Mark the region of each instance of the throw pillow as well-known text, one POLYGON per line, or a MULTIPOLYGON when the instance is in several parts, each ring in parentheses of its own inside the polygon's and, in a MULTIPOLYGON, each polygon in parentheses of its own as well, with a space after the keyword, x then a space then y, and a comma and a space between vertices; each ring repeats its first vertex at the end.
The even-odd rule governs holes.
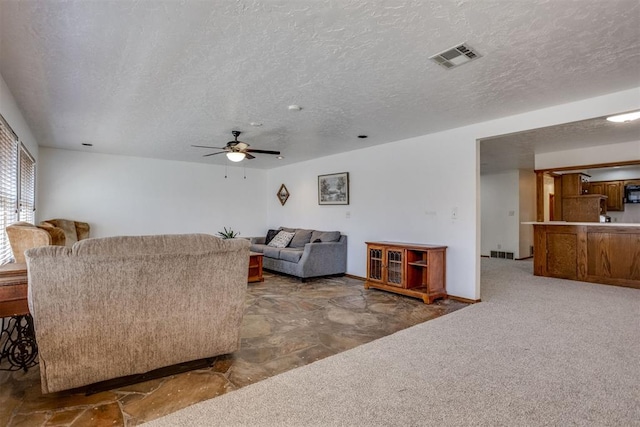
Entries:
POLYGON ((312 230, 301 229, 297 229, 293 238, 289 244, 289 247, 296 248, 304 248, 305 244, 311 241, 312 230))
POLYGON ((269 229, 266 235, 265 242, 265 244, 269 244, 270 241, 278 234, 280 230, 269 229))
POLYGON ((280 231, 268 244, 268 246, 279 248, 285 248, 289 243, 293 237, 295 233, 291 232, 284 231, 280 231))

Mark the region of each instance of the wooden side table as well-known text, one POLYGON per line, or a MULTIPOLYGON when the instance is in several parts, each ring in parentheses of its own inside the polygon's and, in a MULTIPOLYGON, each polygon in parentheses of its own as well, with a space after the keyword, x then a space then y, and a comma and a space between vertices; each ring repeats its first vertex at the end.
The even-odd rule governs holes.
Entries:
POLYGON ((264 281, 263 274, 263 254, 255 252, 250 252, 250 258, 248 276, 248 283, 256 282, 260 282, 264 281))
POLYGON ((26 264, 14 264, 0 265, 0 316, 1 320, 0 329, 0 370, 14 370, 23 369, 24 371, 37 364, 37 356, 38 352, 33 325, 33 321, 29 311, 27 299, 28 284, 26 264), (9 367, 3 369, 2 365, 4 360, 8 361, 9 367))

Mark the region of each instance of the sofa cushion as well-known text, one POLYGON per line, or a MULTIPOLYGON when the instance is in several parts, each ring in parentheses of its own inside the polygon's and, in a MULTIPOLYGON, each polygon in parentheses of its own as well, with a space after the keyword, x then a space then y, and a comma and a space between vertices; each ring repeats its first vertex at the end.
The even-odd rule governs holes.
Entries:
POLYGON ((269 229, 266 235, 264 244, 267 244, 278 234, 280 230, 270 229, 269 229))
POLYGON ((253 243, 252 245, 251 243, 250 251, 259 253, 263 253, 265 248, 269 247, 268 246, 264 244, 257 243, 253 243))
POLYGON ((279 259, 281 249, 269 246, 265 246, 263 251, 263 255, 266 257, 275 259, 279 259))
POLYGON ((299 261, 302 256, 303 252, 303 249, 293 248, 284 248, 280 250, 279 259, 296 263, 299 261))
POLYGON ((313 230, 297 229, 292 240, 291 241, 288 246, 292 248, 302 248, 311 241, 311 237, 313 230))
POLYGON ((294 236, 295 233, 282 230, 268 243, 268 246, 279 248, 283 248, 287 246, 294 236))
POLYGON ((340 231, 331 231, 327 232, 314 230, 311 236, 311 241, 315 242, 318 238, 322 242, 339 242, 341 234, 340 231))

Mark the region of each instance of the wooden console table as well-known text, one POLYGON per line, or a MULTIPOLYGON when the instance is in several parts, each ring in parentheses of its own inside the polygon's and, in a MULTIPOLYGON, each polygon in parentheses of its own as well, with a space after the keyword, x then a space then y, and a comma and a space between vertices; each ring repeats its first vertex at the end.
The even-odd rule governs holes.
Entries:
POLYGON ((439 298, 447 298, 445 277, 446 273, 446 246, 392 242, 367 242, 367 278, 364 289, 375 288, 422 299, 427 305, 439 298))
POLYGON ((250 252, 250 258, 248 274, 248 282, 260 282, 264 281, 263 274, 263 254, 255 252, 250 252))
POLYGON ((28 284, 26 264, 7 264, 0 267, 0 316, 1 320, 0 335, 0 370, 14 370, 23 369, 24 371, 37 364, 37 343, 36 345, 32 318, 29 312, 27 298, 28 284), (9 368, 1 367, 4 360, 8 360, 9 368))

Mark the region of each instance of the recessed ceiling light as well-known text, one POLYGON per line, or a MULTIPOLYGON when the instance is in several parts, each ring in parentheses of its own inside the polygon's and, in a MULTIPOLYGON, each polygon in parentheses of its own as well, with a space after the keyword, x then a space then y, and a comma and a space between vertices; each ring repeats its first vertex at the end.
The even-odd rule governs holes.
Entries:
POLYGON ((279 161, 280 160, 284 159, 284 156, 278 156, 276 157, 279 161))
POLYGON ((255 127, 259 127, 263 125, 263 123, 257 122, 250 122, 250 125, 255 127))
POLYGON ((94 144, 88 143, 82 143, 83 146, 92 147, 93 145, 94 144))
POLYGON ((357 137, 361 139, 365 139, 368 138, 368 135, 358 135, 357 137))
POLYGON ((302 108, 298 105, 292 104, 294 105, 289 105, 288 108, 289 110, 294 111, 300 111, 302 108))
POLYGON ((625 122, 629 122, 640 118, 640 111, 639 111, 628 113, 607 117, 608 122, 609 121, 619 123, 625 122))

